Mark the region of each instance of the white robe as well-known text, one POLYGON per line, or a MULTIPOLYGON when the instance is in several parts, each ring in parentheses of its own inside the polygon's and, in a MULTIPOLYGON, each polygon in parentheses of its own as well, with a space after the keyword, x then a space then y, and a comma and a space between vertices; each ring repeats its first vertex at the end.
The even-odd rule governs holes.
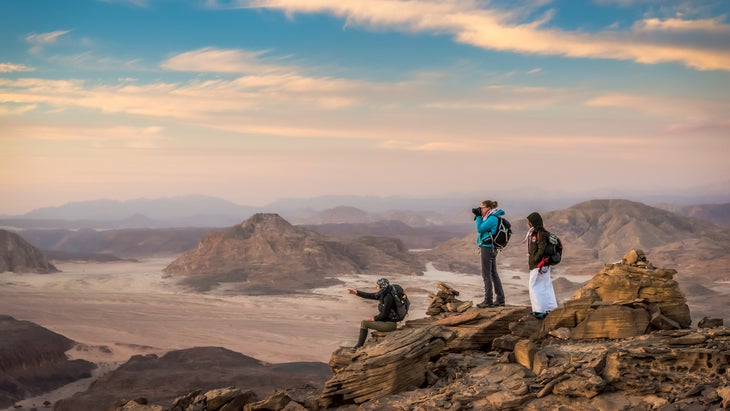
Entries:
POLYGON ((532 309, 533 312, 544 313, 554 310, 558 307, 550 275, 550 267, 548 266, 545 272, 541 272, 541 268, 536 268, 530 271, 529 280, 529 292, 532 309))

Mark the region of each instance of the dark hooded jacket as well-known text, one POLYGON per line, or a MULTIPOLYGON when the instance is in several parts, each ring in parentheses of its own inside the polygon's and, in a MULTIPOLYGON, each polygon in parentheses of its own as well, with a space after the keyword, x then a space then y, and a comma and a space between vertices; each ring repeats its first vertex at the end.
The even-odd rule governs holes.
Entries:
POLYGON ((374 293, 366 292, 358 290, 356 295, 360 297, 379 301, 378 307, 379 313, 373 317, 375 321, 396 322, 395 320, 396 312, 395 314, 396 302, 392 291, 392 285, 388 285, 386 288, 374 293))
POLYGON ((548 241, 549 233, 543 228, 543 220, 539 213, 534 212, 527 216, 527 220, 532 224, 533 229, 528 240, 528 261, 529 269, 532 270, 536 268, 544 256, 548 241))

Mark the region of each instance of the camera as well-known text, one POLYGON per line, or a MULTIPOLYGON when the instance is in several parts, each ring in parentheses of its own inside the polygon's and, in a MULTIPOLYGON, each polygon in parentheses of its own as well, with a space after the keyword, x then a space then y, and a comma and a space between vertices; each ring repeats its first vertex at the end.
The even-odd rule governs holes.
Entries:
POLYGON ((476 216, 480 216, 481 214, 481 208, 479 207, 475 208, 474 208, 471 210, 474 215, 476 216))

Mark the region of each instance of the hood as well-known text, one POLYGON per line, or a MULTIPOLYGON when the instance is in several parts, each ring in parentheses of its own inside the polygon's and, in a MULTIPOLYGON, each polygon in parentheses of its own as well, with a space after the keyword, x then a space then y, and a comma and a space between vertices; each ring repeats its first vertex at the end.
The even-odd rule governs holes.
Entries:
POLYGON ((535 212, 534 212, 527 216, 527 220, 531 223, 533 227, 537 229, 539 228, 543 228, 543 220, 539 213, 535 212))
POLYGON ((493 215, 497 216, 501 216, 505 214, 504 210, 500 209, 495 209, 491 211, 490 210, 489 216, 493 215))

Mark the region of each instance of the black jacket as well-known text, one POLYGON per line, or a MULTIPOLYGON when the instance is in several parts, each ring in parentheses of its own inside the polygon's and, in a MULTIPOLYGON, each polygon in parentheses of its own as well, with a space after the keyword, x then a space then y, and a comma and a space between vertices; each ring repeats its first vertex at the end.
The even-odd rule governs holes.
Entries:
POLYGON ((395 322, 395 312, 396 302, 392 292, 392 285, 387 285, 389 286, 375 293, 371 293, 358 290, 356 295, 366 299, 379 300, 378 308, 379 312, 376 316, 373 317, 375 321, 395 322))
POLYGON ((536 268, 545 255, 545 251, 547 246, 549 233, 544 229, 542 217, 538 213, 534 212, 527 217, 528 221, 532 224, 533 230, 528 243, 528 261, 529 269, 532 270, 536 268))

